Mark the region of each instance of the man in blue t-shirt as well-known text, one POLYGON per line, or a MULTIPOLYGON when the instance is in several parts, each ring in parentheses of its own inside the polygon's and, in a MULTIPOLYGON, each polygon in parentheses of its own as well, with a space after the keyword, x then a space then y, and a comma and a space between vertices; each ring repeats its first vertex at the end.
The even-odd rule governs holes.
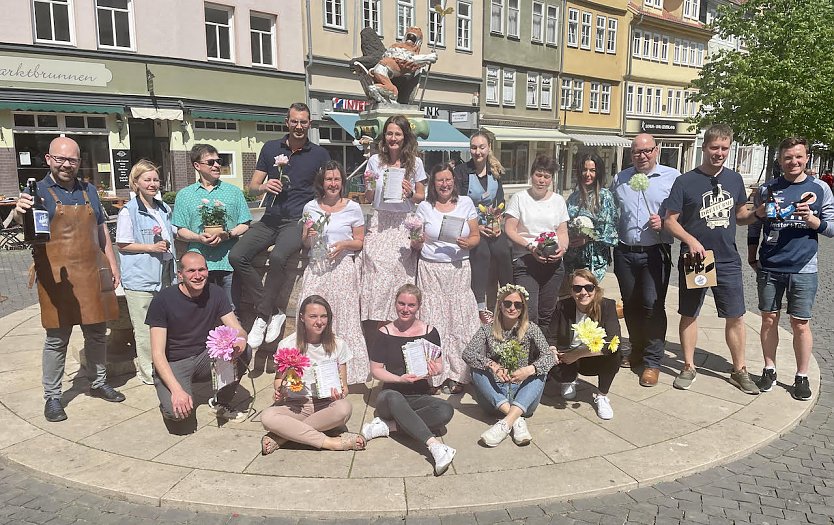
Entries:
POLYGON ((289 107, 286 123, 290 133, 281 139, 266 142, 261 150, 249 188, 253 194, 266 194, 264 199, 265 213, 261 220, 252 224, 250 229, 231 250, 229 259, 245 291, 252 295, 257 316, 251 329, 248 343, 254 348, 258 348, 265 340, 268 344, 278 338, 285 316, 274 311, 276 301, 286 280, 286 266, 289 259, 300 252, 302 228, 299 222, 305 204, 315 198, 313 183, 315 175, 331 157, 326 149, 309 141, 308 136, 311 120, 310 110, 305 103, 294 103, 289 107), (260 253, 273 245, 265 283, 256 269, 252 265, 252 260, 260 253))
POLYGON ((725 339, 731 353, 733 364, 730 382, 746 393, 755 395, 760 391, 750 378, 745 365, 745 328, 743 317, 745 310, 740 259, 735 243, 736 224, 746 225, 755 221, 755 215, 746 206, 747 198, 742 178, 738 173, 724 167, 733 139, 732 129, 725 124, 716 124, 705 130, 703 146, 703 159, 700 166, 676 179, 667 200, 665 228, 681 242, 681 258, 678 263, 679 273, 679 309, 680 319, 679 332, 685 366, 672 385, 679 389, 688 389, 696 378, 694 356, 697 339, 697 318, 708 288, 687 288, 683 259, 685 253, 704 258, 706 249, 714 252, 717 283, 712 289, 719 317, 726 319, 725 339))
POLYGON ((779 339, 778 324, 783 295, 787 295, 787 312, 790 317, 797 368, 792 394, 795 399, 806 400, 812 396, 807 376, 813 343, 810 321, 817 288, 817 258, 819 234, 834 238, 834 198, 828 184, 804 172, 808 159, 808 143, 804 138, 788 137, 779 146, 779 161, 782 174, 761 186, 754 196, 758 217, 762 221, 751 225, 748 231, 748 262, 757 272, 759 307, 762 317, 762 347, 765 364, 758 386, 762 392, 770 391, 776 380, 775 358, 779 339), (763 231, 763 241, 759 247, 760 235, 763 231))

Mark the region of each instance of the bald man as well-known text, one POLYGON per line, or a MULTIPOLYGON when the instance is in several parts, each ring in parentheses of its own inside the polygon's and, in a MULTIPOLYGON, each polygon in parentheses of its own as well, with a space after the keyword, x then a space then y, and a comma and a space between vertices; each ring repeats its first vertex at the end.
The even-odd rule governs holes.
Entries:
MULTIPOLYGON (((80 325, 85 339, 86 368, 91 385, 89 395, 113 402, 122 402, 126 397, 106 383, 106 322, 118 318, 118 307, 114 290, 120 280, 119 266, 116 261, 101 205, 95 186, 79 180, 77 175, 81 164, 80 148, 74 140, 61 136, 52 141, 45 159, 51 171, 36 186, 50 217, 50 240, 45 244, 33 246, 33 257, 37 280, 42 324, 46 331, 43 358, 44 416, 50 423, 68 419, 61 400, 67 347, 73 326, 80 325)), ((22 193, 14 210, 16 222, 21 223, 33 204, 32 196, 22 193)))

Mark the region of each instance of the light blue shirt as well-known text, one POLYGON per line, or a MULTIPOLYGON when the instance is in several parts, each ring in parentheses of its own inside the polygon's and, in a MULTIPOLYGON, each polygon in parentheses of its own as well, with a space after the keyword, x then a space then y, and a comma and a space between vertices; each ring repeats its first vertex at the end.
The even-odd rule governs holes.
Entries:
POLYGON ((657 233, 649 227, 649 215, 656 213, 663 218, 666 212, 665 203, 669 195, 673 182, 681 174, 677 169, 657 164, 648 175, 649 181, 648 189, 643 192, 632 190, 628 183, 636 171, 635 167, 630 167, 618 173, 614 178, 610 188, 619 209, 618 233, 620 242, 629 245, 651 246, 660 243, 673 244, 673 236, 664 229, 657 233))

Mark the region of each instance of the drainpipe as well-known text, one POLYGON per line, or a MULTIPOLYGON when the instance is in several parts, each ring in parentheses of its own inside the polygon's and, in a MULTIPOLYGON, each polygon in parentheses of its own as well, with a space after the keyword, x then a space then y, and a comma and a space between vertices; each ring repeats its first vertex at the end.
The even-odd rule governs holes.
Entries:
POLYGON ((311 75, 310 71, 313 61, 313 53, 311 13, 311 0, 306 0, 306 14, 307 44, 308 49, 307 56, 307 61, 305 69, 305 102, 309 107, 311 103, 309 87, 311 79, 311 75))
MULTIPOLYGON (((562 78, 564 70, 564 59, 567 34, 565 22, 567 18, 567 0, 562 0, 561 5, 560 21, 559 22, 561 30, 560 32, 561 36, 559 43, 559 61, 556 79, 557 105, 556 103, 557 116, 558 118, 561 104, 562 91, 562 78)), ((565 126, 564 117, 560 123, 560 127, 564 132, 565 126)), ((563 176, 563 185, 566 189, 567 183, 567 176, 563 176)), ((556 159, 562 151, 557 151, 556 159)), ((561 146, 557 145, 557 150, 561 150, 561 146)), ((567 152, 564 159, 567 163, 567 152)))

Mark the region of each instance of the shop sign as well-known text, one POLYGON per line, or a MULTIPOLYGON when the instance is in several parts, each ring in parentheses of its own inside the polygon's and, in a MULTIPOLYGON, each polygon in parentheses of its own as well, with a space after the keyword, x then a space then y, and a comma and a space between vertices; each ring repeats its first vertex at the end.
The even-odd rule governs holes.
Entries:
POLYGON ((335 96, 332 100, 333 106, 333 110, 362 111, 366 110, 370 103, 369 101, 365 100, 337 98, 335 96))
POLYGON ((112 152, 113 165, 114 169, 115 189, 129 189, 129 185, 131 164, 130 150, 120 149, 114 149, 112 152))
POLYGON ((469 112, 452 112, 450 116, 450 121, 453 123, 463 123, 468 122, 469 116, 469 112))
POLYGON ((647 133, 670 134, 676 133, 677 129, 677 121, 657 120, 640 120, 640 128, 642 132, 647 133))
POLYGON ((8 56, 0 55, 0 81, 36 83, 61 84, 80 86, 106 86, 112 79, 112 72, 102 63, 54 60, 39 58, 38 59, 8 56))
POLYGON ((424 113, 425 117, 431 119, 435 119, 439 118, 440 110, 437 106, 424 106, 424 113))

